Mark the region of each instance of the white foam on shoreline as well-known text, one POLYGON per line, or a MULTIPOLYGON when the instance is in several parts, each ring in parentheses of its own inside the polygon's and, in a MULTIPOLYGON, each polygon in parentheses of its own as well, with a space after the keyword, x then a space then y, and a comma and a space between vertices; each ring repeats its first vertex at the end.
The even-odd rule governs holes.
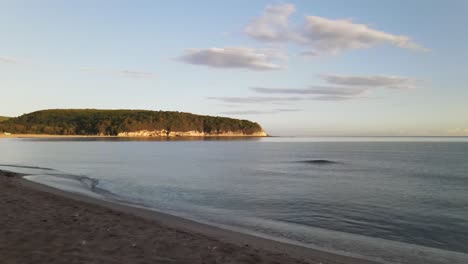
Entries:
POLYGON ((105 196, 93 191, 94 186, 98 181, 84 176, 76 175, 71 175, 57 171, 53 169, 40 167, 22 165, 12 164, 0 164, 0 170, 10 171, 21 174, 26 174, 22 178, 35 182, 56 188, 61 190, 80 194, 99 199, 104 199, 105 196))
POLYGON ((56 188, 61 190, 84 195, 91 197, 100 199, 104 199, 105 197, 101 195, 90 190, 89 187, 80 181, 79 180, 60 177, 49 175, 31 175, 27 176, 24 176, 25 179, 42 184, 56 188))
POLYGON ((1 170, 9 171, 21 174, 26 174, 30 175, 39 174, 47 174, 52 171, 54 171, 48 168, 33 167, 31 166, 13 165, 9 165, 1 164, 0 167, 1 170))

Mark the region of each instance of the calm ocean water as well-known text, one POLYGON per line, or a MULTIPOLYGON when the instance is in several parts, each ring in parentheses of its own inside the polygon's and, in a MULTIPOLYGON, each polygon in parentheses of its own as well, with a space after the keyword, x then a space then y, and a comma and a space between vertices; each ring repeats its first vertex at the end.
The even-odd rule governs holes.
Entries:
POLYGON ((127 202, 223 227, 340 253, 357 255, 390 263, 468 263, 468 139, 464 138, 373 138, 267 138, 250 140, 154 141, 67 139, 0 139, 0 165, 33 166, 53 169, 0 166, 1 169, 34 173, 31 179, 69 190, 82 192, 88 195, 127 202), (325 160, 331 162, 312 162, 317 160, 325 160))

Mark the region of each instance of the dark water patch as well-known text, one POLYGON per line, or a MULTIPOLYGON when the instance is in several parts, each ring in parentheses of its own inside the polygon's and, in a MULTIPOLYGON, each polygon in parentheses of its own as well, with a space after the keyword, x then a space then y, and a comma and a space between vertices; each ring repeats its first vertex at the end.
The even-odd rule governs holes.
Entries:
POLYGON ((313 160, 309 160, 297 161, 300 163, 312 164, 317 165, 328 165, 337 164, 341 164, 341 162, 329 160, 323 159, 317 159, 313 160))

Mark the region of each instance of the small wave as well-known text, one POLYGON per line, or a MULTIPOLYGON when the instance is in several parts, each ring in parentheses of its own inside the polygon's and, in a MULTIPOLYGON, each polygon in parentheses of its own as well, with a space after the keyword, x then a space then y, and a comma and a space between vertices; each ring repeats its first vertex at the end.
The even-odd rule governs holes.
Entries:
POLYGON ((49 173, 47 174, 38 174, 26 176, 27 179, 34 181, 60 189, 67 191, 76 192, 80 193, 84 195, 103 199, 107 199, 115 201, 132 205, 137 203, 131 202, 108 190, 98 187, 99 180, 87 176, 61 173, 49 173), (58 181, 55 179, 64 179, 65 181, 56 182, 58 181), (75 185, 75 183, 79 183, 79 186, 75 185))
POLYGON ((7 176, 12 177, 16 175, 22 176, 26 179, 67 191, 76 192, 89 196, 109 199, 121 202, 128 202, 118 195, 105 189, 98 187, 99 181, 98 179, 93 178, 83 175, 79 175, 61 172, 51 168, 37 166, 8 164, 0 164, 0 171, 7 176), (12 171, 1 170, 2 167, 12 168, 12 171))
POLYGON ((45 174, 47 175, 56 177, 61 178, 74 180, 78 181, 84 185, 91 190, 94 190, 99 183, 99 180, 82 175, 65 174, 51 173, 49 174, 45 174))
POLYGON ((51 171, 54 169, 49 168, 34 166, 28 166, 18 165, 4 164, 0 164, 0 166, 7 167, 21 168, 32 169, 36 169, 47 170, 51 171))
POLYGON ((307 160, 299 161, 297 162, 303 163, 319 165, 326 165, 337 164, 341 164, 341 162, 329 160, 323 159, 318 159, 314 160, 307 160))

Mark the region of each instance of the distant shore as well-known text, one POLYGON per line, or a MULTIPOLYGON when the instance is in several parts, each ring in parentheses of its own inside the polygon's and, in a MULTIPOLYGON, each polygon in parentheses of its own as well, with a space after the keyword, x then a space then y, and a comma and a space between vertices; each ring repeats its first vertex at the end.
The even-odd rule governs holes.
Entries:
POLYGON ((8 134, 0 133, 0 138, 156 138, 154 139, 162 138, 160 139, 169 138, 214 138, 218 137, 223 138, 253 138, 270 137, 269 135, 265 136, 245 135, 214 135, 192 136, 125 136, 119 135, 121 136, 97 135, 61 135, 39 134, 8 134))
POLYGON ((0 133, 0 138, 110 138, 114 137, 116 138, 118 136, 112 136, 86 135, 58 135, 38 134, 12 134, 6 135, 2 133, 1 135, 0 133))
POLYGON ((96 263, 171 263, 275 263, 370 264, 374 262, 334 254, 235 232, 154 211, 113 203, 59 190, 23 179, 19 174, 0 170, 0 225, 6 227, 0 231, 0 253, 3 263, 96 263))

